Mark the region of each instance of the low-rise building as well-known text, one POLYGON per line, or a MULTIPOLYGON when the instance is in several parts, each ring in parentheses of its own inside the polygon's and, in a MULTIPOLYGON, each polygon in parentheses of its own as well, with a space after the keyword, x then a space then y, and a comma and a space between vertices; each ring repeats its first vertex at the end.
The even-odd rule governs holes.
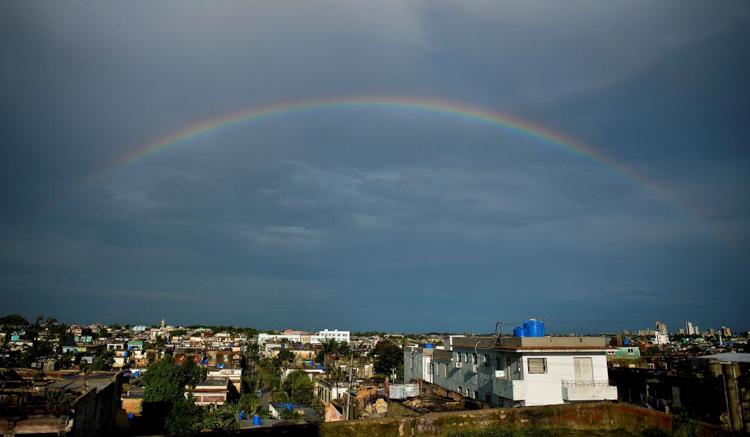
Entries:
POLYGON ((242 368, 219 368, 215 369, 209 369, 207 372, 207 379, 212 380, 219 380, 228 379, 232 384, 234 389, 239 393, 241 390, 242 378, 243 372, 242 368))
POLYGON ((185 397, 192 395, 196 404, 200 406, 217 405, 222 405, 237 396, 232 383, 226 378, 220 379, 210 379, 196 384, 195 387, 185 387, 185 397))
POLYGON ((607 350, 607 360, 640 360, 640 349, 636 346, 621 346, 619 347, 609 347, 607 350))
POLYGON ((617 388, 609 385, 606 357, 606 339, 601 337, 477 337, 458 337, 453 339, 452 350, 416 347, 404 351, 404 373, 406 382, 417 380, 436 385, 448 391, 495 406, 519 406, 550 405, 581 401, 617 400, 617 388))

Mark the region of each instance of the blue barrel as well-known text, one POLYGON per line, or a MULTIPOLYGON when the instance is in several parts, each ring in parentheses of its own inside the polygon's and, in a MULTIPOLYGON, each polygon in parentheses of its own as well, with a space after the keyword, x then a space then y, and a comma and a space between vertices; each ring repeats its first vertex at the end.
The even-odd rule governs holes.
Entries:
POLYGON ((537 334, 538 337, 544 337, 545 335, 545 329, 543 321, 541 319, 537 319, 539 320, 536 320, 537 334))
POLYGON ((533 337, 544 337, 544 325, 542 320, 536 319, 529 319, 524 322, 524 329, 526 336, 533 337))
POLYGON ((260 416, 256 414, 257 415, 253 415, 252 422, 253 426, 260 426, 261 424, 261 418, 260 416))
POLYGON ((525 335, 525 331, 523 327, 521 326, 517 327, 513 330, 513 336, 516 337, 524 337, 525 335))
MULTIPOLYGON (((528 319, 524 321, 523 326, 525 336, 532 336, 531 331, 532 333, 532 326, 533 322, 529 319, 528 319)), ((534 331, 535 333, 535 328, 534 331)))

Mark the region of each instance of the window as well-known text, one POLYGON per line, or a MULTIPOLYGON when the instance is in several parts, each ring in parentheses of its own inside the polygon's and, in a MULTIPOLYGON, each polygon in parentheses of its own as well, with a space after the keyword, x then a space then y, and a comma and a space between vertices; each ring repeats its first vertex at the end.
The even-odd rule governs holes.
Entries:
POLYGON ((574 372, 576 380, 593 380, 593 374, 592 357, 574 357, 574 372))
POLYGON ((489 404, 493 403, 492 402, 492 395, 490 393, 486 393, 485 396, 485 402, 489 404))
POLYGON ((495 370, 506 370, 502 367, 502 363, 503 361, 499 355, 495 357, 495 370))
POLYGON ((477 353, 472 353, 472 364, 477 364, 478 362, 478 357, 477 353))
POLYGON ((445 363, 443 369, 443 377, 446 378, 447 378, 448 369, 448 365, 449 364, 445 363))
POLYGON ((488 354, 484 354, 484 367, 489 368, 491 365, 490 359, 490 355, 488 354))
POLYGON ((627 351, 628 354, 633 355, 634 353, 634 349, 632 348, 628 348, 627 351))
POLYGON ((468 363, 468 353, 464 352, 464 362, 467 363, 468 363))
POLYGON ((479 399, 479 393, 478 391, 474 391, 473 399, 479 399))
POLYGON ((462 395, 463 395, 463 391, 462 386, 458 386, 458 393, 462 395))
POLYGON ((528 374, 542 374, 547 373, 547 365, 546 358, 528 358, 528 374))

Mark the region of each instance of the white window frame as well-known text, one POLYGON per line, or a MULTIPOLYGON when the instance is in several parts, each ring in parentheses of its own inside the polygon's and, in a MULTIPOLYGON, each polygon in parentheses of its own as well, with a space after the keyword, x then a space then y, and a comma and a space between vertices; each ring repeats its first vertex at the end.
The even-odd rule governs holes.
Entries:
POLYGON ((527 360, 527 374, 547 374, 548 372, 547 357, 528 357, 527 360), (541 366, 541 371, 539 371, 539 366, 541 366), (532 359, 533 361, 533 368, 532 365, 532 359))

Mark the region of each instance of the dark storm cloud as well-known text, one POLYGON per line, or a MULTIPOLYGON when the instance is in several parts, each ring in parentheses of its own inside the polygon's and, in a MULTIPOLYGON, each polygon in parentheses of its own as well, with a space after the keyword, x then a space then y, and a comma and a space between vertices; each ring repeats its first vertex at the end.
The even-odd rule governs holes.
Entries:
POLYGON ((54 314, 68 320, 214 322, 266 327, 491 330, 494 321, 541 314, 555 330, 599 330, 646 327, 656 319, 746 329, 749 200, 746 107, 750 97, 747 27, 750 10, 742 1, 711 5, 689 2, 602 4, 590 2, 353 3, 213 2, 32 2, 6 3, 0 16, 0 136, 0 242, 0 283, 8 311, 54 314), (601 164, 493 127, 445 117, 395 110, 316 111, 243 124, 178 145, 124 167, 112 167, 124 155, 155 138, 205 118, 281 101, 345 95, 403 95, 432 97, 488 107, 524 117, 577 138, 655 181, 672 200, 601 164))

